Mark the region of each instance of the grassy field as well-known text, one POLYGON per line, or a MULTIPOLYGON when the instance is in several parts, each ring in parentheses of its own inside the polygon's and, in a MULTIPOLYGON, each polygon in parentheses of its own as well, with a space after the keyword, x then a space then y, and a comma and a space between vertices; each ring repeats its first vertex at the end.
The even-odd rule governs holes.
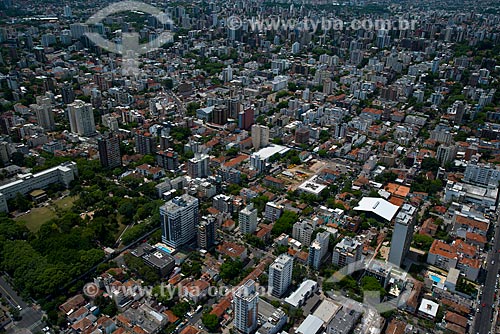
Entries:
POLYGON ((55 206, 62 210, 69 209, 78 198, 78 196, 71 197, 67 196, 67 197, 55 201, 48 206, 44 206, 39 208, 33 208, 29 214, 26 214, 19 217, 15 218, 15 220, 25 222, 28 229, 33 232, 37 232, 42 225, 46 222, 56 217, 56 212, 55 206))

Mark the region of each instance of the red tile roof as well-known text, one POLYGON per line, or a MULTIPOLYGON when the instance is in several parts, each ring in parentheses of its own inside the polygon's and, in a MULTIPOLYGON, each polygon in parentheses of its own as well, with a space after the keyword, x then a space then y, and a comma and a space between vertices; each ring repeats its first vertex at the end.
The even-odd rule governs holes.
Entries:
POLYGON ((444 320, 447 322, 450 322, 458 325, 465 328, 467 327, 468 320, 465 317, 453 312, 449 311, 448 310, 445 314, 444 320))

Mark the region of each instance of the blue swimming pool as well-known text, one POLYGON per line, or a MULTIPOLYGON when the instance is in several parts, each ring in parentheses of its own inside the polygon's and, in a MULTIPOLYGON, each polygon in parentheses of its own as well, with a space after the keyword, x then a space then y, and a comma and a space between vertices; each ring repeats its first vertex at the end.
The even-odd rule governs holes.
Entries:
POLYGON ((432 275, 430 275, 431 278, 434 282, 439 283, 441 280, 438 276, 432 275))
POLYGON ((171 254, 171 251, 168 249, 164 247, 158 246, 157 248, 169 254, 171 254))

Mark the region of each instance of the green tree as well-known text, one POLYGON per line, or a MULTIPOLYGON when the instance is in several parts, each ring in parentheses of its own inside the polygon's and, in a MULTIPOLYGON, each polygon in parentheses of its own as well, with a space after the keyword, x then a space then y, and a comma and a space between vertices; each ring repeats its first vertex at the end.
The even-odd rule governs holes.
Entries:
POLYGON ((439 161, 435 158, 431 157, 427 157, 422 160, 421 167, 423 171, 431 171, 436 172, 438 168, 440 165, 439 161))
POLYGON ((20 193, 17 193, 15 199, 15 207, 20 211, 25 211, 29 210, 32 206, 32 202, 30 201, 24 196, 20 193))
POLYGON ((219 326, 219 322, 217 317, 215 314, 205 313, 204 313, 202 317, 202 322, 205 327, 210 331, 208 332, 217 332, 219 326))
POLYGON ((226 155, 230 157, 234 157, 238 155, 239 151, 239 148, 235 146, 232 147, 226 151, 226 155))
POLYGON ((417 234, 415 234, 413 238, 413 246, 417 248, 422 250, 427 251, 429 250, 434 240, 433 238, 427 235, 417 234))
POLYGON ((220 277, 226 282, 232 281, 238 278, 241 273, 243 266, 242 262, 240 260, 236 260, 226 259, 220 268, 220 277))
POLYGON ((331 137, 330 133, 326 130, 321 130, 319 136, 319 138, 320 142, 324 143, 325 142, 331 138, 331 137))
POLYGON ((159 285, 157 285, 153 288, 152 293, 156 300, 164 305, 170 306, 174 303, 173 298, 169 293, 168 289, 164 288, 163 288, 159 285))
POLYGON ((259 213, 263 212, 267 203, 269 200, 270 199, 266 196, 262 195, 255 197, 252 200, 252 202, 259 213))
POLYGON ((361 284, 363 292, 367 293, 371 292, 375 292, 380 293, 380 297, 382 297, 386 295, 386 291, 385 290, 381 285, 379 281, 375 278, 370 276, 364 276, 361 281, 361 284))
POLYGON ((284 211, 281 217, 277 219, 272 229, 272 233, 274 236, 278 236, 282 234, 283 233, 288 233, 288 234, 292 231, 293 225, 298 220, 298 216, 295 212, 289 211, 284 211))
POLYGON ((189 303, 185 302, 181 302, 176 304, 172 307, 172 311, 174 314, 175 315, 180 318, 185 316, 188 311, 189 311, 190 307, 189 303))
POLYGON ((163 81, 163 83, 166 89, 172 89, 173 87, 173 80, 169 78, 163 81))
POLYGON ((200 108, 200 104, 196 102, 192 102, 188 103, 186 108, 187 110, 187 115, 190 116, 194 116, 196 115, 196 111, 200 108))

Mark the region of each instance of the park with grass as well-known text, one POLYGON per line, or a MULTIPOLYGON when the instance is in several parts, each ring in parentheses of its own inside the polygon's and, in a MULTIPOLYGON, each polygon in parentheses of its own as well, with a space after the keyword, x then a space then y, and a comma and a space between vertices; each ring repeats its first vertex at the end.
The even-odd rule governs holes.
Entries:
POLYGON ((74 203, 80 196, 67 196, 62 198, 49 202, 49 205, 40 207, 32 208, 29 213, 18 216, 14 220, 21 222, 24 222, 26 226, 31 232, 35 233, 39 230, 42 225, 52 219, 56 218, 58 211, 70 210, 74 203))

